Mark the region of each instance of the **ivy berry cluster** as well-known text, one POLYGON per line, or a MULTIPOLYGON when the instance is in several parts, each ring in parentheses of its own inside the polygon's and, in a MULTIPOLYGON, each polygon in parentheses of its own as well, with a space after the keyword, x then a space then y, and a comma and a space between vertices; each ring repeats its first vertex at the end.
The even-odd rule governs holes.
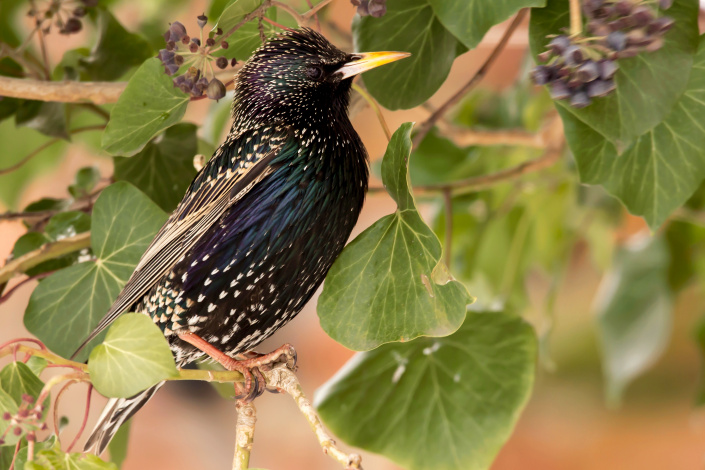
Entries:
POLYGON ((229 43, 223 39, 223 31, 219 27, 215 32, 211 32, 205 40, 203 30, 208 21, 206 15, 199 15, 196 20, 200 30, 200 37, 190 37, 184 25, 179 22, 171 23, 169 28, 164 35, 166 43, 166 48, 159 51, 158 57, 164 66, 166 73, 171 76, 177 73, 183 67, 187 67, 185 72, 173 79, 174 86, 193 97, 199 97, 205 95, 210 99, 219 100, 226 94, 226 88, 222 81, 215 77, 213 63, 219 69, 224 69, 229 66, 234 66, 238 63, 234 57, 231 62, 224 56, 215 57, 212 53, 229 48, 229 43))
POLYGON ((88 9, 96 6, 99 0, 55 0, 48 2, 44 8, 31 8, 28 12, 28 17, 33 17, 37 28, 41 29, 44 34, 50 33, 53 27, 58 29, 59 33, 67 35, 81 31, 83 26, 82 19, 86 14, 88 9))
POLYGON ((33 431, 48 429, 47 424, 41 422, 43 417, 44 405, 40 403, 34 405, 35 399, 31 395, 23 394, 21 403, 19 409, 14 415, 7 411, 2 414, 2 420, 10 422, 4 432, 0 437, 0 445, 4 444, 7 434, 11 431, 16 437, 25 434, 28 440, 34 437, 33 431))
POLYGON ((386 0, 350 0, 353 6, 357 7, 357 13, 361 16, 370 16, 378 18, 382 16, 386 13, 386 0))
MULTIPOLYGON (((570 36, 559 35, 552 38, 546 51, 538 55, 538 61, 545 63, 532 69, 532 78, 537 85, 549 85, 551 97, 557 100, 569 100, 571 107, 580 108, 588 106, 594 98, 606 96, 615 90, 614 76, 618 69, 617 59, 632 57, 643 52, 652 52, 662 48, 664 41, 664 36, 672 27, 674 23, 672 18, 665 16, 658 16, 658 12, 651 0, 584 0, 582 9, 588 19, 586 28, 590 36, 579 34, 570 36)), ((658 5, 662 10, 669 9, 673 0, 658 0, 658 5)))

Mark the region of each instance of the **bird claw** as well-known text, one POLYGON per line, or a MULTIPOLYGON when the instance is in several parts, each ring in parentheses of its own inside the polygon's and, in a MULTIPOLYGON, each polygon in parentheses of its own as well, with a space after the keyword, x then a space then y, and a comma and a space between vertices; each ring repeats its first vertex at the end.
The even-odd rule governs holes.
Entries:
POLYGON ((235 383, 235 399, 239 401, 250 402, 262 395, 267 388, 266 385, 266 381, 261 371, 257 367, 249 369, 246 368, 242 373, 245 378, 245 383, 235 383))

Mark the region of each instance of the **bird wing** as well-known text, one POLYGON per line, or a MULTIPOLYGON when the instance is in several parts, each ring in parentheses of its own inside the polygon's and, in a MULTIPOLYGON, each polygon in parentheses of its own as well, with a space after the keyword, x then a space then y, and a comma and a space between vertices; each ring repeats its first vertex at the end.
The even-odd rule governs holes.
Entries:
POLYGON ((244 132, 237 136, 232 136, 215 152, 214 156, 195 178, 182 201, 169 218, 145 252, 132 275, 107 313, 74 354, 72 359, 92 340, 106 328, 122 313, 144 297, 201 238, 221 217, 229 207, 236 203, 253 187, 276 168, 272 165, 285 147, 291 144, 291 133, 286 127, 271 126, 244 132))

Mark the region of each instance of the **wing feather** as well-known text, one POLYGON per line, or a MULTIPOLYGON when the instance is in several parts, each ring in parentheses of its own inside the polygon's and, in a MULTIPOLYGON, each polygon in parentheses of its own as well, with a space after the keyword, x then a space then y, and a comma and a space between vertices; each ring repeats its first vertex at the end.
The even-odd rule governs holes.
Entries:
POLYGON ((280 128, 268 128, 254 134, 261 138, 255 139, 246 133, 242 135, 234 143, 231 138, 221 146, 209 163, 197 176, 183 200, 159 232, 142 257, 131 277, 107 313, 74 354, 72 359, 91 341, 120 315, 146 295, 201 238, 221 217, 229 207, 238 202, 251 189, 274 170, 273 162, 287 143, 288 131, 280 128), (228 146, 235 146, 237 154, 233 156, 228 155, 228 146), (234 167, 229 167, 224 159, 231 159, 234 167), (214 177, 208 178, 208 172, 217 172, 214 177))

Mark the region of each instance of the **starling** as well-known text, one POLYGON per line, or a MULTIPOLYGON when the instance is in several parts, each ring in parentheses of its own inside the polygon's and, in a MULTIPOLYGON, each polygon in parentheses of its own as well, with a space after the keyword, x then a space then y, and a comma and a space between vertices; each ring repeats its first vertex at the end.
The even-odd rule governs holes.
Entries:
MULTIPOLYGON (((251 371, 262 362, 255 359, 238 361, 234 357, 250 350, 291 320, 307 303, 347 241, 363 205, 368 183, 368 160, 366 151, 347 114, 352 80, 359 73, 410 55, 397 52, 351 54, 340 51, 311 28, 284 32, 262 45, 236 75, 232 128, 226 140, 192 182, 183 199, 148 248, 120 295, 84 345, 126 310, 148 314, 163 331, 179 367, 208 355, 231 370, 240 370, 246 377, 246 390, 251 398, 261 391, 251 371)), ((101 454, 119 427, 150 399, 162 383, 128 399, 111 399, 86 444, 86 450, 101 454)), ((282 346, 274 356, 291 355, 294 351, 282 346)))

